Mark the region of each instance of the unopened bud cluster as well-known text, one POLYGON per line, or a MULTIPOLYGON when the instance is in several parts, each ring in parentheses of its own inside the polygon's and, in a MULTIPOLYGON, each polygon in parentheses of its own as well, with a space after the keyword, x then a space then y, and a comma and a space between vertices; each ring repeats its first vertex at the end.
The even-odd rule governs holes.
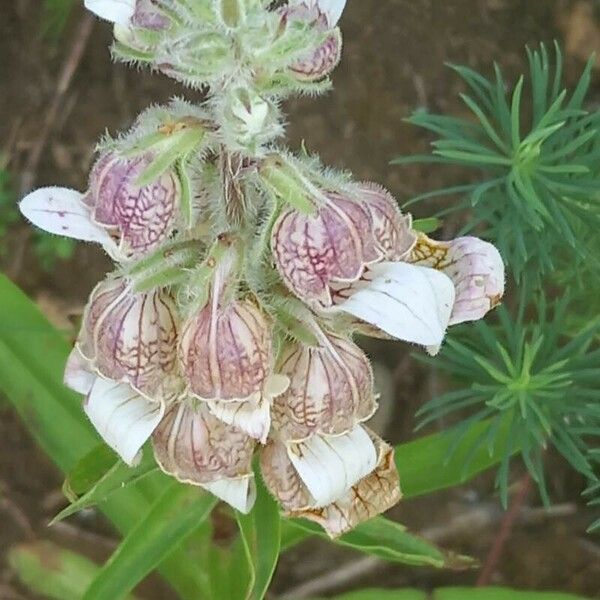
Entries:
POLYGON ((401 496, 393 449, 364 425, 378 408, 371 362, 353 339, 355 333, 417 343, 436 353, 449 325, 480 318, 500 301, 504 286, 504 268, 496 248, 473 237, 438 243, 413 229, 410 215, 402 215, 391 193, 373 183, 357 183, 322 168, 317 159, 294 156, 273 143, 283 131, 279 100, 292 93, 321 91, 340 58, 341 38, 337 25, 345 0, 291 0, 284 4, 261 0, 86 0, 87 7, 115 23, 115 56, 146 64, 190 86, 205 87, 207 100, 197 107, 180 100, 144 111, 130 131, 115 139, 103 140, 85 192, 49 187, 32 192, 21 203, 22 212, 35 224, 51 232, 101 244, 115 262, 115 270, 92 291, 77 342, 66 367, 65 383, 85 395, 84 410, 104 440, 130 465, 150 438, 158 465, 178 480, 205 488, 244 513, 250 511, 256 494, 252 458, 259 450, 262 477, 287 514, 316 520, 334 537, 394 505, 401 496))

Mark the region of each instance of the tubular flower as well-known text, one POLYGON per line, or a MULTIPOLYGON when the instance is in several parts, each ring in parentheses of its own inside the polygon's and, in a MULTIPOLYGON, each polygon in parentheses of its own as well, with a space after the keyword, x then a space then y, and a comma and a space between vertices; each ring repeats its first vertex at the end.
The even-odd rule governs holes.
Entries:
POLYGON ((272 238, 272 247, 278 269, 285 283, 299 298, 313 307, 328 307, 332 305, 332 289, 335 284, 342 284, 359 280, 367 266, 380 261, 382 257, 373 234, 373 223, 369 211, 358 202, 348 197, 332 193, 326 195, 323 205, 313 215, 301 213, 293 209, 283 211, 273 229, 272 238))
POLYGON ((35 225, 51 233, 86 241, 101 243, 109 254, 117 260, 124 261, 140 257, 159 247, 172 234, 175 224, 180 194, 180 182, 173 171, 167 171, 149 185, 137 186, 136 181, 153 159, 151 154, 126 161, 110 153, 101 157, 92 170, 88 191, 84 194, 65 188, 51 187, 38 189, 27 196, 20 203, 21 212, 35 225))
POLYGON ((368 420, 377 408, 372 369, 368 359, 359 347, 348 339, 338 335, 319 332, 319 346, 312 346, 299 342, 288 344, 278 362, 278 371, 290 378, 290 385, 286 392, 274 400, 273 408, 273 428, 278 438, 287 441, 302 441, 313 435, 335 435, 347 433, 359 423, 368 420))
POLYGON ((151 397, 164 383, 167 378, 175 373, 178 328, 177 311, 173 298, 166 290, 158 289, 144 293, 133 292, 131 283, 122 278, 104 280, 93 291, 85 313, 83 325, 77 346, 80 352, 100 375, 118 382, 125 382, 141 393, 151 397))
POLYGON ((164 472, 174 476, 180 481, 203 487, 221 498, 226 498, 231 505, 242 512, 247 513, 254 502, 256 492, 252 464, 255 441, 239 429, 221 421, 211 414, 206 404, 187 398, 170 407, 152 437, 155 457, 164 472))
POLYGON ((152 400, 136 391, 130 384, 108 379, 95 373, 91 364, 76 347, 72 351, 65 368, 64 381, 66 386, 84 395, 84 410, 92 423, 105 442, 118 453, 125 463, 132 465, 136 463, 141 449, 163 417, 170 396, 161 392, 156 394, 156 400, 152 400))
POLYGON ((215 292, 210 302, 188 321, 183 329, 180 345, 181 364, 191 394, 208 403, 213 413, 226 422, 236 425, 261 441, 266 440, 270 426, 270 409, 273 396, 281 394, 287 386, 288 379, 273 374, 272 328, 261 310, 250 300, 234 301, 223 306, 219 303, 219 294, 215 292))
POLYGON ((332 538, 347 532, 361 522, 383 512, 398 502, 401 496, 398 476, 393 460, 393 449, 362 427, 358 426, 343 436, 314 436, 305 442, 297 443, 271 442, 261 453, 261 470, 267 487, 280 503, 288 516, 308 518, 320 524, 332 538))
POLYGON ((499 304, 504 293, 505 279, 504 264, 498 251, 492 244, 473 237, 461 237, 449 242, 435 241, 420 233, 408 260, 414 264, 432 267, 448 275, 455 285, 456 298, 449 321, 450 325, 481 319, 492 309, 499 304))
POLYGON ((354 319, 357 330, 372 335, 382 335, 435 348, 442 343, 448 325, 482 316, 500 300, 504 286, 504 268, 499 254, 494 247, 475 238, 464 238, 453 243, 435 243, 412 231, 410 217, 403 217, 392 197, 384 188, 363 182, 349 187, 347 204, 336 203, 335 221, 330 214, 330 202, 318 211, 316 216, 306 215, 292 209, 284 211, 273 229, 272 245, 277 267, 285 283, 298 297, 315 309, 327 313, 346 313, 354 319), (493 295, 493 301, 482 296, 493 295), (443 254, 442 261, 434 258, 443 254))

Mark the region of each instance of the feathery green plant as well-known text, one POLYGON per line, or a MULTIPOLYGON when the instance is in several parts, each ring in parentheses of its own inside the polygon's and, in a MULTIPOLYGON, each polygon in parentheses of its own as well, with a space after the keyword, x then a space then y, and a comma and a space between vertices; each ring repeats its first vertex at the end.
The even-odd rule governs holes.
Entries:
POLYGON ((508 443, 496 479, 504 505, 508 500, 509 466, 514 448, 519 446, 525 465, 538 485, 544 502, 549 503, 544 474, 544 454, 549 445, 553 446, 574 468, 592 481, 597 481, 589 452, 600 438, 600 350, 592 345, 599 327, 587 327, 571 339, 563 335, 563 325, 568 309, 568 300, 555 301, 549 308, 542 295, 536 304, 537 318, 528 322, 524 317, 522 309, 515 320, 503 306, 498 312, 499 326, 482 320, 472 332, 465 328, 450 338, 440 356, 435 359, 435 367, 450 374, 458 381, 465 383, 463 388, 448 392, 426 404, 420 411, 421 427, 452 414, 466 411, 471 413, 461 421, 454 434, 457 440, 476 423, 490 418, 489 425, 473 444, 473 452, 486 445, 493 449, 502 426, 509 426, 508 443))
POLYGON ((538 50, 527 49, 529 73, 520 77, 510 91, 504 74, 498 65, 494 64, 494 77, 489 79, 469 68, 457 65, 449 65, 464 81, 471 92, 460 95, 471 113, 471 117, 452 117, 418 110, 407 121, 437 134, 432 155, 402 157, 394 160, 394 164, 425 162, 460 166, 473 171, 464 185, 433 191, 414 198, 413 202, 437 196, 461 195, 461 200, 442 213, 472 209, 465 230, 483 229, 485 236, 496 243, 510 266, 515 280, 520 280, 527 269, 528 278, 537 277, 553 268, 557 249, 567 248, 571 256, 587 256, 585 238, 597 231, 600 224, 600 181, 598 170, 600 162, 600 112, 589 112, 585 105, 594 59, 589 60, 575 88, 570 91, 564 88, 562 54, 557 44, 553 61, 543 43, 538 50))

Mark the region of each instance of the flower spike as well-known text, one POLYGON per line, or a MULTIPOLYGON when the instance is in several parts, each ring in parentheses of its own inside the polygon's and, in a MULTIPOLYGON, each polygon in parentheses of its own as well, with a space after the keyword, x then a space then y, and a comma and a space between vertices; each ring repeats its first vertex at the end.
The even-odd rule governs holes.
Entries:
POLYGON ((103 140, 84 193, 60 187, 47 187, 28 194, 19 205, 24 216, 48 232, 99 244, 115 262, 114 271, 91 291, 77 340, 65 367, 64 384, 83 395, 83 410, 103 440, 129 465, 136 465, 143 447, 151 440, 156 461, 163 472, 185 483, 203 488, 244 514, 252 509, 257 493, 253 464, 257 452, 264 482, 287 516, 312 519, 334 538, 393 506, 402 497, 392 448, 365 427, 378 405, 370 359, 353 340, 354 333, 403 340, 437 351, 449 325, 481 318, 499 302, 504 290, 504 267, 496 248, 471 236, 439 243, 413 230, 411 216, 402 214, 394 197, 377 184, 351 181, 350 176, 324 168, 317 157, 297 156, 274 144, 286 129, 281 104, 294 93, 315 94, 327 90, 343 48, 338 24, 347 0, 85 0, 85 7, 113 24, 113 56, 125 62, 145 65, 203 93, 198 106, 179 99, 145 110, 127 133, 103 140))

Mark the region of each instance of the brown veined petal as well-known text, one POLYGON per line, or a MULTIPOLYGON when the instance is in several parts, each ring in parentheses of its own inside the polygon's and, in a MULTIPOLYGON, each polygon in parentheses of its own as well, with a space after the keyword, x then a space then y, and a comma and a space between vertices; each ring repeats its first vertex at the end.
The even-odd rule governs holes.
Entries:
POLYGON ((121 241, 122 251, 127 255, 139 257, 159 247, 170 235, 174 228, 181 190, 179 180, 174 171, 168 170, 151 183, 143 186, 138 186, 136 182, 155 157, 149 153, 145 155, 129 159, 125 159, 113 153, 107 153, 99 158, 91 172, 88 192, 84 198, 84 202, 93 209, 94 221, 117 232, 121 241))
POLYGON ((192 400, 183 400, 171 406, 152 436, 155 457, 162 470, 180 481, 194 485, 203 485, 223 480, 233 480, 252 476, 252 458, 255 445, 255 441, 239 429, 221 421, 212 414, 204 403, 192 400))
POLYGON ((258 401, 272 366, 272 346, 271 327, 263 313, 255 304, 248 300, 236 301, 222 308, 214 299, 189 320, 183 331, 180 347, 180 356, 186 379, 192 394, 204 400, 217 401, 240 401, 251 398, 258 401))
POLYGON ((333 334, 320 333, 319 346, 310 346, 299 342, 291 343, 285 348, 279 361, 277 371, 290 378, 290 386, 285 393, 274 400, 273 409, 273 426, 279 439, 286 441, 301 441, 315 434, 338 435, 352 430, 357 424, 370 418, 376 409, 377 405, 371 366, 367 357, 358 346, 346 338, 333 334))
POLYGON ((359 279, 367 265, 377 262, 381 257, 373 236, 371 215, 360 203, 337 194, 329 194, 327 202, 314 216, 301 214, 292 209, 282 212, 273 229, 271 245, 277 268, 287 286, 301 299, 312 306, 330 306, 332 302, 330 286, 336 282, 351 282, 359 279))
POLYGON ((394 449, 381 440, 373 436, 377 447, 379 460, 376 469, 353 486, 346 495, 335 502, 323 508, 310 509, 291 512, 290 516, 311 520, 319 524, 328 534, 332 538, 336 538, 353 529, 358 525, 388 510, 400 501, 402 497, 398 473, 394 460, 394 449))
POLYGON ((446 274, 454 282, 456 297, 449 323, 451 325, 481 319, 488 312, 499 304, 504 293, 505 281, 505 271, 502 259, 497 249, 491 244, 474 237, 463 237, 447 242, 439 242, 431 239, 423 234, 419 234, 417 243, 408 260, 412 263, 433 268, 446 274))
POLYGON ((261 468, 266 485, 287 511, 302 510, 312 508, 322 508, 344 497, 358 481, 373 471, 377 463, 377 454, 375 446, 369 435, 363 427, 357 426, 350 432, 337 436, 322 436, 316 435, 300 443, 284 443, 273 439, 261 455, 261 468))
POLYGON ((165 289, 156 289, 150 292, 136 293, 122 278, 104 281, 94 290, 87 308, 83 327, 78 346, 83 354, 100 374, 115 381, 125 381, 145 395, 152 396, 163 386, 164 380, 173 374, 176 366, 177 340, 177 310, 172 296, 165 289))
POLYGON ((334 29, 329 32, 321 45, 316 49, 311 51, 309 55, 295 63, 290 69, 297 79, 308 82, 319 81, 330 75, 340 62, 342 49, 342 38, 339 30, 334 29))
POLYGON ((396 261, 403 260, 412 249, 417 241, 417 236, 411 228, 412 220, 410 215, 403 216, 395 199, 384 187, 368 182, 364 182, 354 186, 357 194, 370 210, 373 222, 374 236, 377 244, 387 261, 396 261))

